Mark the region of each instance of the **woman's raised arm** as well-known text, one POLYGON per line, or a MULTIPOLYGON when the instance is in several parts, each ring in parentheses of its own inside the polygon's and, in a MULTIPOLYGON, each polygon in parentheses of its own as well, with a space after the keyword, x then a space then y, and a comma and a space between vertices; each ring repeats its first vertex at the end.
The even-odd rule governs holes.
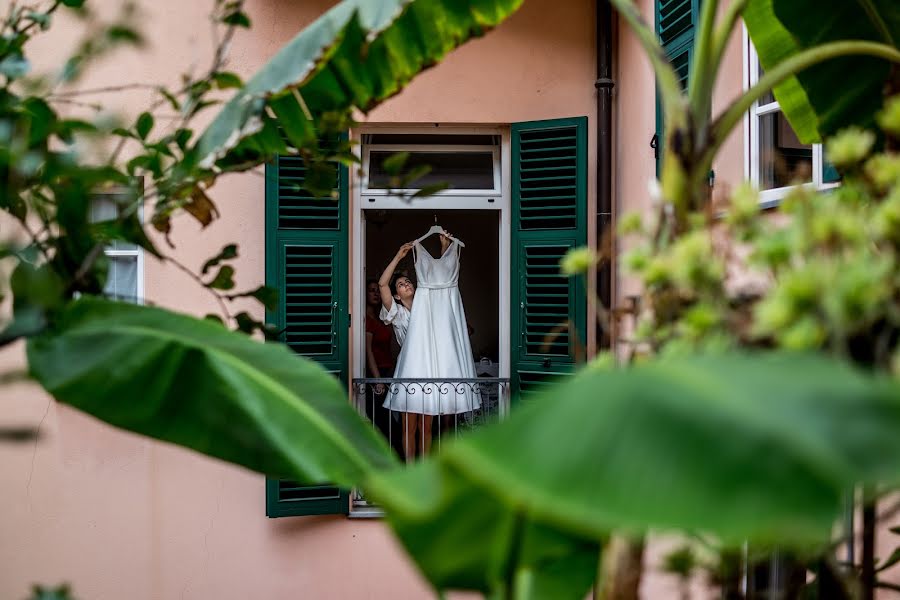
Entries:
POLYGON ((390 289, 390 280, 399 263, 409 252, 413 248, 413 243, 411 242, 402 245, 398 250, 395 256, 385 269, 378 281, 379 290, 382 304, 386 311, 390 311, 394 301, 390 289))

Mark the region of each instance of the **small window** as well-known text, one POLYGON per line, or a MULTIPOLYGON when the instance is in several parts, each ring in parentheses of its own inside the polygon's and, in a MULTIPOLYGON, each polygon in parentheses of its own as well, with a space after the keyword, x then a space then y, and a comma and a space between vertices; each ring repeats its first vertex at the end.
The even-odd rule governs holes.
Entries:
POLYGON ((364 174, 363 189, 365 194, 389 194, 393 191, 408 192, 439 184, 448 186, 442 194, 500 194, 499 136, 487 135, 419 134, 370 134, 363 138, 363 160, 364 174), (401 172, 406 174, 427 166, 427 172, 410 183, 405 190, 391 190, 391 175, 385 168, 385 160, 401 151, 409 154, 401 172))
MULTIPOLYGON (((788 122, 773 94, 768 93, 753 105, 749 112, 748 177, 760 190, 763 204, 769 206, 777 204, 794 185, 810 185, 818 189, 830 187, 839 183, 839 176, 833 166, 828 163, 821 144, 806 145, 802 144, 788 122)), ((758 81, 763 72, 751 41, 747 36, 748 58, 746 88, 750 87, 758 81)))
MULTIPOLYGON (((143 288, 142 283, 142 252, 138 245, 116 240, 105 248, 104 252, 109 262, 109 268, 104 293, 110 298, 126 302, 142 303, 143 288)), ((133 200, 131 196, 120 194, 99 194, 94 197, 91 207, 91 221, 98 222, 112 220, 118 218, 122 211, 127 209, 133 200)))

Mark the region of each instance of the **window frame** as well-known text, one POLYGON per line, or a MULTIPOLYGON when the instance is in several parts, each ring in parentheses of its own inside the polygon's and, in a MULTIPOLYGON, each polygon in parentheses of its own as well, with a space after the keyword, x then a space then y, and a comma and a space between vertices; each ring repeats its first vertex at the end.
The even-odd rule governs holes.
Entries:
MULTIPOLYGON (((136 284, 135 289, 134 304, 143 305, 145 301, 144 270, 144 250, 138 245, 134 243, 132 248, 124 249, 117 249, 109 245, 103 247, 104 255, 108 258, 134 257, 136 261, 136 284)), ((108 199, 118 207, 126 205, 119 201, 131 198, 126 191, 113 191, 98 193, 93 195, 92 202, 97 200, 108 199)), ((144 208, 142 203, 138 208, 138 219, 142 224, 144 221, 144 208)), ((121 298, 114 298, 118 300, 121 298)))
MULTIPOLYGON (((759 190, 760 206, 766 208, 778 206, 783 198, 789 194, 797 185, 774 188, 766 190, 760 190, 760 159, 761 155, 759 127, 760 118, 781 112, 777 99, 765 104, 755 101, 745 116, 745 177, 759 190)), ((759 59, 745 25, 743 29, 744 72, 743 90, 747 90, 757 83, 759 74, 759 59)), ((824 182, 824 153, 822 144, 812 144, 812 181, 801 185, 817 190, 825 190, 839 186, 840 182, 824 182)))
MULTIPOLYGON (((411 194, 417 192, 419 188, 399 189, 369 188, 370 158, 372 152, 387 152, 434 153, 438 152, 453 153, 480 152, 490 152, 492 156, 492 165, 493 185, 492 189, 447 189, 434 193, 432 197, 451 196, 470 196, 474 197, 493 196, 500 196, 502 191, 501 162, 501 144, 498 140, 498 144, 418 144, 410 143, 388 144, 372 144, 362 143, 362 174, 360 178, 361 195, 370 196, 395 197, 404 194, 411 194)), ((447 137, 452 137, 453 132, 446 132, 447 137)))

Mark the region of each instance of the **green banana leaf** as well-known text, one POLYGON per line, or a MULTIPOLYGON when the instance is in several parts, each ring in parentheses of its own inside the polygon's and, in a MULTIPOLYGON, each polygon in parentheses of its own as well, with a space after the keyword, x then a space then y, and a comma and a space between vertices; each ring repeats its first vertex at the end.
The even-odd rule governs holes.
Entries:
POLYGON ((807 547, 826 542, 840 513, 842 495, 856 483, 900 481, 900 383, 862 373, 834 360, 804 355, 774 354, 699 357, 655 363, 619 371, 586 371, 516 411, 507 422, 484 429, 443 447, 441 454, 415 470, 375 474, 366 488, 387 507, 390 524, 425 574, 447 588, 477 584, 475 565, 482 560, 496 572, 517 517, 556 533, 572 556, 579 540, 601 540, 607 532, 690 531, 712 535, 728 545, 747 541, 807 547), (447 564, 449 557, 464 557, 470 551, 472 563, 447 564))
POLYGON ((397 465, 385 441, 354 411, 342 386, 314 362, 301 359, 281 344, 264 344, 215 323, 159 309, 86 297, 67 307, 54 331, 29 340, 27 350, 31 374, 57 399, 113 425, 188 448, 268 474, 307 483, 330 482, 349 487, 358 484, 368 472, 397 465))
POLYGON ((523 0, 344 0, 307 27, 277 53, 222 109, 199 139, 195 148, 200 165, 211 166, 232 151, 239 155, 255 151, 264 155, 285 151, 274 120, 268 116, 266 109, 271 108, 289 141, 300 148, 315 140, 314 120, 325 111, 349 112, 355 108, 366 111, 398 92, 418 73, 436 63, 450 51, 472 37, 481 35, 501 22, 519 7, 523 0))
POLYGON ((493 598, 582 600, 589 590, 595 576, 600 556, 600 541, 581 535, 574 535, 534 521, 521 504, 499 497, 488 488, 475 483, 448 463, 441 461, 425 461, 410 468, 374 476, 366 489, 377 497, 386 510, 386 517, 427 579, 440 590, 475 590, 493 598))
MULTIPOLYGON (((826 42, 845 40, 864 40, 885 43, 897 47, 900 42, 900 4, 895 0, 861 0, 854 2, 843 0, 750 0, 742 15, 763 68, 768 69, 801 51, 826 42)), ((895 90, 900 81, 890 62, 872 57, 854 56, 834 59, 808 69, 775 88, 774 93, 786 117, 803 143, 813 143, 850 125, 874 128, 874 114, 883 107, 885 86, 892 78, 895 90)))

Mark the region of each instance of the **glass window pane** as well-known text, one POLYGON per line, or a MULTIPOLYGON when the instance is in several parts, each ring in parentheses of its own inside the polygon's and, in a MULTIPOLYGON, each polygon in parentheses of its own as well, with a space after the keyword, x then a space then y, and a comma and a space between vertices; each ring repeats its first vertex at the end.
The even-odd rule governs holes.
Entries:
POLYGON ((760 188, 764 190, 783 187, 812 181, 812 146, 801 144, 788 122, 779 111, 759 117, 759 176, 760 188))
MULTIPOLYGON (((409 185, 414 189, 442 183, 449 185, 449 189, 484 189, 489 190, 494 188, 494 171, 493 156, 491 152, 411 152, 401 172, 406 173, 425 165, 431 168, 430 172, 409 185)), ((374 151, 370 153, 369 178, 369 188, 388 188, 390 175, 384 170, 384 160, 396 153, 393 151, 374 151)))
POLYGON ((118 215, 118 207, 116 203, 112 198, 105 196, 96 196, 91 203, 91 222, 97 222, 115 219, 118 215))
POLYGON ((137 277, 137 256, 109 256, 109 271, 104 293, 115 299, 130 302, 137 302, 138 298, 137 277))

